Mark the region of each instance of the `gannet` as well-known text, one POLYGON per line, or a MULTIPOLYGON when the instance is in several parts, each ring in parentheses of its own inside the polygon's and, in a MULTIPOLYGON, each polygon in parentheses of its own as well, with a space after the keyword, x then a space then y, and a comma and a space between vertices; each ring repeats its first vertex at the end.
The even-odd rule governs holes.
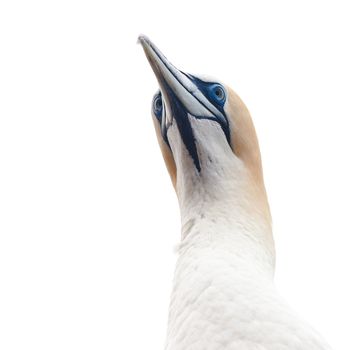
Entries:
POLYGON ((179 201, 182 228, 170 305, 168 327, 165 350, 322 350, 330 348, 321 336, 295 314, 279 294, 274 285, 275 251, 271 225, 271 216, 264 183, 259 146, 253 123, 248 110, 237 94, 229 87, 216 79, 184 73, 176 68, 146 36, 140 36, 139 40, 158 81, 159 89, 152 101, 152 114, 159 145, 179 201))

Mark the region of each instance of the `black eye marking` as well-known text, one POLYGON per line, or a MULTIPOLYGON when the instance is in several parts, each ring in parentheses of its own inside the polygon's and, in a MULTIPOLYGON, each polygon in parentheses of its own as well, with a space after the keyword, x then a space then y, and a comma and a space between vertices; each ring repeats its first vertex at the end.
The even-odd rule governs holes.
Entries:
POLYGON ((214 84, 210 87, 209 92, 211 99, 220 105, 222 106, 225 103, 226 99, 226 94, 224 89, 221 85, 217 84, 214 84))
POLYGON ((152 108, 153 108, 153 112, 160 123, 161 121, 163 110, 163 103, 161 93, 157 93, 153 99, 152 108))

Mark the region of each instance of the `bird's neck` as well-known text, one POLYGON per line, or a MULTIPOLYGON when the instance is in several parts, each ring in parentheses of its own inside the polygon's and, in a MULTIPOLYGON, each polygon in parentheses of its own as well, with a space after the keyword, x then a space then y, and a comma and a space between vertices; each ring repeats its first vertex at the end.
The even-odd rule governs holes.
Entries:
POLYGON ((237 169, 240 165, 236 163, 235 174, 231 173, 227 178, 224 171, 216 178, 211 174, 206 178, 205 174, 201 174, 201 178, 194 180, 191 176, 179 177, 177 191, 180 207, 182 230, 182 238, 179 251, 181 256, 189 246, 198 252, 209 247, 214 255, 218 252, 224 252, 231 262, 235 260, 237 264, 246 265, 272 276, 274 271, 275 254, 269 210, 264 186, 258 186, 247 176, 244 168, 237 169))

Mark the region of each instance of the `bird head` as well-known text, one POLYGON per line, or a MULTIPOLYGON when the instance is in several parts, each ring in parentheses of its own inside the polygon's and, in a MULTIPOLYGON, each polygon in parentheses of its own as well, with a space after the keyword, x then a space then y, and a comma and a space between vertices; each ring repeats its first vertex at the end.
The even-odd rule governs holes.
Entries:
POLYGON ((178 70, 146 36, 140 36, 139 40, 159 84, 159 91, 155 94, 152 104, 152 112, 155 128, 159 143, 170 177, 178 195, 182 197, 187 193, 187 197, 196 198, 196 193, 200 193, 202 197, 218 198, 233 197, 241 198, 240 206, 244 206, 243 202, 248 203, 248 207, 264 212, 265 217, 269 217, 269 209, 263 179, 259 146, 254 127, 249 111, 236 93, 227 85, 216 79, 189 74, 178 70))

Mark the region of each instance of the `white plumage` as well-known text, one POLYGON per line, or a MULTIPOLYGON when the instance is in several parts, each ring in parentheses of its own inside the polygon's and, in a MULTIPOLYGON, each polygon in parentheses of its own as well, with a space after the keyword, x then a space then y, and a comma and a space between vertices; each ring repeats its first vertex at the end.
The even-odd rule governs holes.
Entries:
POLYGON ((248 110, 236 94, 228 86, 209 78, 201 78, 186 74, 176 69, 147 37, 141 36, 139 39, 160 85, 160 91, 154 99, 153 114, 158 141, 179 200, 182 226, 182 234, 170 306, 166 350, 322 350, 330 348, 315 331, 296 316, 277 292, 273 283, 275 256, 269 208, 264 186, 258 142, 248 110))

